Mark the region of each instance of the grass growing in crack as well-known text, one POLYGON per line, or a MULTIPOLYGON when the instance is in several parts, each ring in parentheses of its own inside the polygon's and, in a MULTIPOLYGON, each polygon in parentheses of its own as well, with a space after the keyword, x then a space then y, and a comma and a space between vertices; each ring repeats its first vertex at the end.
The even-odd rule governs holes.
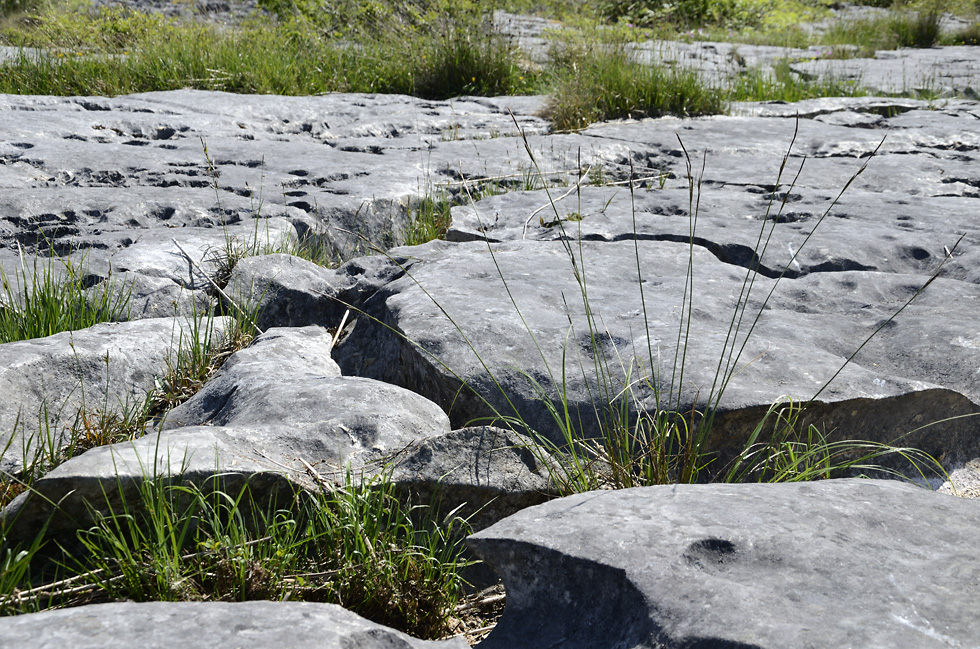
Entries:
POLYGON ((10 277, 0 270, 2 289, 0 296, 0 343, 39 338, 67 331, 79 330, 101 323, 127 319, 130 293, 128 289, 116 290, 111 276, 94 288, 90 286, 84 263, 77 264, 67 257, 34 258, 29 269, 22 252, 20 260, 20 268, 10 277))
MULTIPOLYGON (((822 390, 805 402, 781 396, 752 430, 744 430, 745 444, 732 456, 719 461, 713 449, 715 420, 729 384, 742 364, 742 356, 785 270, 764 288, 755 285, 776 224, 803 166, 790 181, 785 179, 792 145, 783 158, 775 186, 783 189, 778 197, 774 192, 756 239, 754 261, 748 264, 718 359, 710 390, 685 391, 692 318, 695 307, 694 271, 697 227, 703 170, 697 174, 688 155, 690 233, 687 239, 688 261, 673 357, 664 368, 652 344, 631 360, 608 358, 601 343, 612 336, 605 329, 590 295, 583 239, 566 230, 565 221, 554 208, 554 223, 564 235, 557 239, 564 247, 585 313, 586 331, 576 331, 571 321, 567 341, 589 340, 590 352, 579 357, 577 344, 566 342, 559 367, 551 364, 512 291, 495 248, 488 241, 487 250, 508 300, 528 335, 544 369, 520 370, 538 401, 551 416, 549 429, 536 429, 528 421, 467 334, 408 268, 405 272, 461 336, 485 374, 477 383, 500 393, 504 407, 493 406, 494 395, 485 394, 420 344, 407 340, 461 383, 461 390, 471 391, 493 415, 486 419, 505 424, 526 437, 561 493, 661 484, 713 481, 790 481, 826 478, 856 471, 897 474, 886 464, 895 461, 918 478, 945 477, 945 471, 934 459, 918 450, 891 444, 832 438, 806 421, 806 409, 822 390), (588 392, 583 415, 567 392, 574 372, 580 374, 588 392), (584 422, 581 417, 594 415, 595 422, 584 422)), ((638 241, 634 236, 642 329, 651 342, 648 298, 644 294, 644 273, 638 241)), ((789 268, 845 191, 863 172, 872 155, 847 183, 816 222, 785 268, 789 268)), ((932 283, 943 266, 891 316, 889 323, 932 283)), ((839 369, 846 367, 865 344, 881 330, 880 326, 839 369)), ((525 138, 526 152, 536 166, 534 155, 525 138)))
POLYGON ((406 235, 405 245, 419 245, 435 239, 442 239, 451 224, 451 214, 452 202, 448 200, 441 200, 427 196, 421 199, 416 208, 408 231, 406 235))
POLYGON ((126 503, 99 519, 97 525, 78 533, 86 552, 66 559, 58 581, 32 584, 25 561, 37 550, 7 551, 8 570, 0 580, 0 613, 11 614, 29 610, 106 601, 194 601, 299 600, 337 603, 368 618, 425 639, 450 636, 453 611, 461 594, 462 540, 468 524, 453 513, 440 518, 431 511, 406 506, 395 497, 392 484, 383 473, 373 478, 355 478, 349 471, 338 483, 321 481, 319 491, 294 493, 288 504, 254 502, 247 486, 233 492, 222 491, 222 477, 216 476, 200 489, 192 484, 147 479, 141 483, 138 502, 126 503))

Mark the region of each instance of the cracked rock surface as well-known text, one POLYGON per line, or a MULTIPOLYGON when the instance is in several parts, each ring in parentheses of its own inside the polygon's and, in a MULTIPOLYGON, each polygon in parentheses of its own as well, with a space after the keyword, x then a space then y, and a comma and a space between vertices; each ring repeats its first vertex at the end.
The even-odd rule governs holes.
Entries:
MULTIPOLYGON (((539 434, 562 441, 543 398, 564 394, 583 435, 596 434, 595 394, 628 394, 633 410, 656 407, 653 386, 669 389, 675 356, 687 354, 680 406, 704 405, 721 358, 731 373, 709 448, 723 467, 776 398, 814 399, 806 416, 832 439, 868 439, 921 447, 952 471, 980 459, 977 232, 980 103, 961 99, 935 103, 887 97, 737 105, 732 116, 614 122, 573 134, 553 134, 537 113, 542 98, 464 98, 440 103, 393 96, 254 97, 179 90, 115 98, 0 97, 0 265, 9 275, 31 256, 54 250, 87 264, 87 285, 122 280, 134 289, 132 321, 0 348, 4 363, 1 423, 41 410, 45 396, 76 406, 76 385, 107 385, 112 400, 149 387, 172 351, 171 331, 218 302, 207 279, 224 272, 222 251, 240 246, 257 255, 240 260, 228 277, 229 298, 261 307, 262 335, 151 434, 135 442, 89 450, 38 480, 35 498, 23 494, 2 513, 28 538, 62 505, 48 532, 67 538, 87 522, 85 501, 130 493, 148 476, 199 481, 216 472, 267 494, 311 483, 344 463, 390 458, 394 480, 410 493, 429 494, 445 487, 456 502, 484 505, 482 527, 523 509, 472 543, 509 580, 512 613, 487 646, 555 646, 573 636, 589 646, 778 646, 843 646, 825 623, 858 608, 826 593, 853 592, 854 583, 792 560, 818 551, 860 568, 877 542, 896 568, 868 565, 854 574, 882 589, 869 628, 899 645, 927 628, 952 639, 977 635, 971 619, 916 580, 907 586, 924 603, 914 611, 882 579, 910 575, 946 585, 946 565, 968 576, 948 587, 975 601, 971 564, 960 561, 975 511, 951 497, 889 484, 847 482, 810 487, 713 487, 585 496, 524 511, 550 496, 547 460, 528 452, 526 438, 500 428, 515 411, 539 434), (455 207, 447 240, 401 248, 416 204, 439 189, 461 197, 466 181, 512 191, 455 207), (761 613, 730 604, 756 576, 786 582, 759 597, 786 596, 761 613), (310 235, 345 264, 329 270, 281 252, 310 235), (640 551, 682 513, 690 530, 654 564, 640 551), (508 109, 512 109, 550 189, 527 191, 536 173, 508 109), (728 357, 725 340, 739 304, 747 304, 742 328, 728 357), (566 507, 583 515, 552 540, 549 520, 565 521, 566 507), (807 609, 817 631, 802 630, 789 600, 807 609), (743 636, 724 636, 728 615, 743 621, 743 636), (772 511, 790 522, 766 537, 772 511), (806 585, 819 578, 826 587, 813 602, 806 585), (926 522, 934 549, 907 519, 926 522), (747 270, 759 269, 747 299, 743 292, 747 270), (920 563, 894 538, 923 549, 920 563), (675 598, 664 584, 691 588, 675 598), (607 522, 626 511, 622 529, 607 522), (387 255, 359 256, 374 245, 387 255), (876 538, 863 521, 888 532, 876 538), (834 373, 874 333, 842 372, 834 373), (685 352, 678 332, 690 331, 685 352)), ((380 646, 412 646, 384 635, 380 646)))

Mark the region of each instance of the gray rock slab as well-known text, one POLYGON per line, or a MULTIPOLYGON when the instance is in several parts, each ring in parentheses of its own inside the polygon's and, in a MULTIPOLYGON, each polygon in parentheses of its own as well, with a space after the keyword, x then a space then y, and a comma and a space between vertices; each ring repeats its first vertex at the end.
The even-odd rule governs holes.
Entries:
MULTIPOLYGON (((0 147, 0 186, 5 190, 0 212, 4 218, 0 241, 38 244, 41 232, 55 248, 90 246, 101 233, 151 227, 216 227, 262 213, 321 228, 340 250, 355 245, 360 234, 379 244, 384 234, 398 241, 405 233, 408 206, 442 180, 458 181, 460 174, 506 175, 516 173, 524 158, 510 108, 519 114, 518 121, 529 134, 548 132, 548 123, 531 115, 541 103, 529 98, 462 98, 449 102, 429 102, 398 96, 340 95, 301 98, 261 97, 185 90, 114 98, 69 98, 9 96, 0 97, 0 113, 8 127, 0 147), (483 157, 473 149, 473 139, 494 137, 483 144, 483 157)), ((567 160, 577 142, 559 152, 567 160)))
MULTIPOLYGON (((0 345, 0 394, 4 395, 0 409, 0 435, 5 451, 0 459, 0 470, 15 473, 41 453, 54 454, 65 441, 78 411, 102 409, 112 411, 138 406, 155 387, 155 379, 167 371, 167 362, 173 360, 182 342, 186 345, 194 330, 184 318, 161 318, 121 323, 108 323, 73 332, 66 332, 43 338, 0 345)), ((226 319, 214 319, 215 330, 220 337, 226 319)))
POLYGON ((285 219, 262 219, 216 228, 187 227, 178 229, 160 227, 139 231, 127 231, 128 244, 108 256, 108 262, 113 270, 133 272, 150 277, 165 278, 177 285, 200 289, 210 288, 201 271, 213 277, 218 268, 229 263, 227 259, 275 250, 288 249, 297 241, 296 229, 285 219), (191 257, 196 266, 188 261, 185 253, 191 257))
POLYGON ((619 141, 600 142, 574 134, 549 137, 550 125, 536 115, 543 103, 540 97, 461 98, 434 103, 401 96, 335 94, 321 97, 287 98, 180 90, 117 98, 0 96, 0 117, 7 126, 0 151, 0 247, 25 246, 29 252, 49 251, 84 256, 92 272, 106 277, 110 268, 169 278, 196 289, 202 284, 168 240, 175 236, 199 260, 227 239, 268 238, 274 251, 278 241, 313 236, 326 253, 340 260, 402 243, 420 200, 464 195, 467 188, 520 186, 531 174, 532 164, 518 130, 524 132, 541 168, 553 183, 577 177, 579 164, 613 169, 625 158, 628 147, 619 141))
POLYGON ((105 280, 88 291, 91 300, 97 301, 105 298, 107 288, 112 300, 127 300, 126 319, 133 320, 168 317, 192 318, 199 314, 209 313, 214 306, 204 289, 196 290, 164 277, 155 277, 130 271, 118 272, 113 271, 105 280))
POLYGON ((277 254, 244 258, 234 268, 226 291, 237 304, 250 305, 249 310, 256 310, 259 328, 305 326, 313 324, 336 327, 342 321, 345 310, 358 308, 384 285, 404 272, 400 264, 407 263, 406 259, 391 259, 383 255, 356 258, 335 269, 328 269, 294 256, 277 254))
MULTIPOLYGON (((810 400, 860 346, 927 280, 921 275, 874 272, 811 273, 779 285, 742 348, 749 327, 775 280, 756 276, 744 327, 737 338, 740 358, 724 351, 746 269, 724 262, 703 247, 663 241, 571 242, 577 267, 586 279, 594 335, 590 333, 581 291, 564 244, 550 240, 495 243, 436 243, 395 251, 416 258, 405 277, 396 279, 365 304, 370 318, 363 318, 334 354, 345 373, 367 376, 410 388, 443 405, 457 428, 476 418, 520 415, 531 428, 560 444, 564 438, 542 396, 555 402, 564 394, 581 434, 597 434, 600 428, 594 403, 628 388, 632 408, 656 409, 655 385, 661 392, 660 407, 702 407, 712 390, 720 360, 731 367, 731 376, 717 413, 711 446, 726 455, 737 450, 767 407, 782 396, 810 400), (683 386, 674 365, 689 262, 696 276, 683 386)), ((980 285, 939 278, 890 325, 885 327, 821 393, 809 412, 813 422, 831 436, 918 445, 949 462, 969 460, 980 451, 976 417, 941 422, 954 414, 976 414, 980 400, 976 375, 980 354, 972 327, 980 285)))
POLYGON ((686 160, 678 137, 692 156, 692 166, 702 178, 710 191, 721 185, 743 186, 744 191, 767 194, 777 182, 788 189, 802 163, 803 168, 793 190, 818 189, 828 200, 837 195, 877 148, 878 153, 854 185, 867 191, 929 197, 962 196, 976 198, 978 136, 973 125, 980 103, 954 100, 943 106, 920 101, 865 98, 814 100, 796 104, 760 103, 738 105, 735 115, 684 120, 677 118, 596 124, 582 134, 629 143, 637 178, 656 177, 667 172, 666 187, 687 188, 686 160), (831 118, 855 115, 876 117, 871 128, 866 121, 835 120, 831 118), (785 154, 791 155, 781 178, 779 172, 785 154))
POLYGON ((980 531, 980 503, 934 493, 900 483, 864 480, 833 480, 806 484, 760 485, 679 485, 577 495, 530 508, 470 537, 467 544, 500 574, 507 589, 507 607, 502 620, 480 647, 658 647, 820 648, 917 649, 977 646, 980 626, 973 607, 980 593, 974 540, 980 531))
POLYGON ((122 602, 43 612, 6 618, 0 628, 0 644, 11 647, 59 648, 68 645, 82 649, 126 649, 137 646, 149 649, 167 649, 177 645, 189 649, 212 649, 216 647, 234 647, 244 649, 260 649, 275 646, 284 649, 440 649, 466 649, 467 643, 460 637, 442 641, 422 641, 367 620, 336 605, 305 602, 254 602, 237 603, 218 602, 202 603, 178 602, 122 602))
POLYGON ((458 510, 475 530, 479 530, 524 508, 541 503, 556 495, 551 483, 545 458, 532 452, 529 440, 510 431, 489 426, 478 426, 453 431, 445 435, 420 440, 397 455, 388 469, 391 481, 418 503, 439 504, 443 512, 458 510))
POLYGON ((450 432, 448 417, 437 405, 403 388, 357 377, 343 377, 331 357, 331 334, 321 327, 312 326, 304 328, 272 329, 259 336, 251 346, 234 354, 219 371, 196 395, 170 412, 161 426, 164 430, 197 425, 226 426, 251 429, 267 439, 266 447, 295 448, 293 452, 308 462, 326 462, 335 468, 342 466, 357 453, 374 455, 395 452, 421 439, 450 432))
POLYGON ((950 46, 921 49, 904 49, 876 52, 874 58, 818 59, 791 63, 791 69, 807 79, 824 78, 852 81, 874 93, 889 94, 914 94, 919 93, 929 96, 964 96, 976 99, 980 90, 980 54, 974 46, 950 46))

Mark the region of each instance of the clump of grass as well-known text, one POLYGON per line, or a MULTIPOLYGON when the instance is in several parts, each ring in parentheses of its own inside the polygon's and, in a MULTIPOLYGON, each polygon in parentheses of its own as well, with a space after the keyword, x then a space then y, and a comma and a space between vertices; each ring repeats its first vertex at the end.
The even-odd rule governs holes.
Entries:
POLYGON ((420 245, 429 241, 443 238, 451 223, 451 209, 453 204, 451 200, 441 199, 427 196, 420 199, 415 209, 409 229, 406 235, 405 245, 420 245))
POLYGON ((689 116, 724 113, 727 108, 724 93, 703 83, 696 71, 685 69, 671 69, 655 64, 646 65, 634 61, 624 43, 582 42, 567 40, 556 45, 552 52, 554 73, 553 88, 544 112, 558 130, 580 129, 594 122, 620 118, 658 117, 666 114, 689 116))
POLYGON ((260 599, 335 602, 368 618, 424 639, 449 636, 454 608, 463 588, 459 570, 468 563, 462 555, 467 523, 452 513, 440 519, 431 511, 405 505, 395 497, 392 483, 382 473, 373 478, 355 478, 349 471, 338 484, 323 482, 319 491, 294 493, 285 507, 275 502, 255 502, 247 485, 233 492, 222 491, 222 478, 216 477, 203 487, 148 478, 141 483, 138 502, 126 502, 100 518, 94 527, 78 532, 83 551, 65 559, 58 580, 32 584, 24 561, 32 552, 6 553, 8 570, 0 581, 0 613, 8 614, 52 606, 76 605, 100 601, 242 601, 260 599))
POLYGON ((935 9, 929 9, 912 12, 902 12, 892 17, 889 26, 891 31, 895 36, 898 47, 913 48, 927 48, 932 47, 938 43, 941 35, 940 22, 941 13, 935 9))
POLYGON ((793 72, 788 61, 781 61, 773 65, 770 71, 750 70, 737 76, 732 83, 728 96, 731 101, 778 101, 793 102, 822 97, 858 97, 868 95, 866 90, 858 81, 837 79, 832 76, 815 80, 809 80, 793 72))
POLYGON ((128 319, 129 290, 115 290, 111 277, 102 282, 94 292, 90 290, 89 277, 82 264, 77 264, 67 257, 34 258, 29 269, 22 253, 20 269, 11 277, 0 271, 2 290, 0 294, 0 343, 32 339, 85 328, 101 323, 128 319))
POLYGON ((900 48, 927 48, 936 45, 941 38, 940 20, 942 13, 938 7, 923 7, 918 10, 893 10, 886 14, 873 18, 857 20, 841 20, 831 27, 821 40, 826 44, 838 46, 843 45, 853 45, 859 48, 857 54, 870 57, 876 50, 892 50, 900 48))
POLYGON ((0 0, 0 19, 36 11, 40 10, 50 5, 50 0, 0 0))
POLYGON ((668 23, 680 29, 700 28, 707 26, 721 27, 730 29, 747 27, 760 24, 772 3, 755 0, 679 0, 675 1, 661 0, 603 0, 598 3, 601 15, 613 22, 618 22, 647 27, 659 26, 668 23))

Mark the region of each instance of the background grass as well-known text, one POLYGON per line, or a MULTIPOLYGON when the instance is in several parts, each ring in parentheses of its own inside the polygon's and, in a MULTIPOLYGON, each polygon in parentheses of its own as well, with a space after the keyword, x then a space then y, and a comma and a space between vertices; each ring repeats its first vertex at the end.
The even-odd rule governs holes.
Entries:
POLYGON ((767 77, 752 69, 722 87, 709 86, 693 72, 636 63, 629 54, 628 42, 653 38, 707 38, 800 46, 822 43, 836 56, 852 56, 895 47, 928 47, 938 42, 976 43, 978 4, 967 0, 902 2, 880 17, 834 24, 823 36, 808 34, 797 23, 830 15, 823 0, 684 0, 669 3, 662 0, 532 3, 520 0, 493 5, 467 0, 421 0, 381 3, 264 0, 263 7, 275 17, 257 16, 239 25, 213 25, 169 19, 119 8, 86 9, 82 6, 7 0, 0 43, 22 48, 19 56, 0 64, 0 93, 103 96, 184 88, 263 94, 306 95, 328 92, 400 93, 437 100, 462 95, 549 94, 547 113, 559 129, 576 129, 598 120, 671 114, 698 115, 725 112, 731 100, 795 100, 810 97, 860 94, 859 89, 831 81, 808 83, 789 71, 788 62, 767 77), (552 35, 552 54, 544 67, 527 59, 494 23, 493 9, 530 10, 567 19, 571 28, 552 35), (939 19, 947 9, 969 17, 975 22, 960 34, 939 35, 939 19))

